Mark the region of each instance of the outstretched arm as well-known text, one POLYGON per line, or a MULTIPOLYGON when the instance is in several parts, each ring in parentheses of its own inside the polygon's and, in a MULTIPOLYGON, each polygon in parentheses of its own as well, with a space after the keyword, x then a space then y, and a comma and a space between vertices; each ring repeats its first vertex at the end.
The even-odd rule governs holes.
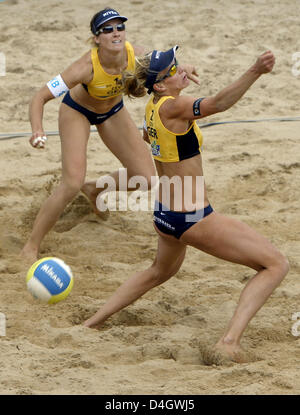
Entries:
POLYGON ((168 118, 179 118, 189 120, 198 119, 220 112, 225 111, 235 104, 245 93, 258 78, 263 74, 271 72, 275 63, 275 57, 271 51, 267 51, 257 58, 256 62, 239 78, 231 84, 223 89, 214 96, 205 97, 201 100, 186 96, 180 96, 174 100, 167 101, 163 108, 168 118))
POLYGON ((205 104, 204 101, 202 105, 205 112, 206 104, 215 106, 218 112, 225 111, 236 103, 245 93, 251 86, 261 75, 272 71, 273 67, 275 63, 275 57, 271 51, 267 51, 258 58, 255 64, 250 67, 238 80, 234 82, 230 85, 219 92, 216 96, 211 99, 212 102, 205 104))

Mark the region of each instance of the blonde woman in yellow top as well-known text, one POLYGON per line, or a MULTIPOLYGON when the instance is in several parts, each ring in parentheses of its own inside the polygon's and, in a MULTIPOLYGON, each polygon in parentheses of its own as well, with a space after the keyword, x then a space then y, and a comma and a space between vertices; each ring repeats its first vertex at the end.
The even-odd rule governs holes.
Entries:
MULTIPOLYGON (((126 70, 134 70, 135 64, 135 55, 142 52, 141 48, 133 47, 125 38, 125 22, 127 18, 120 15, 115 9, 107 8, 97 13, 92 19, 90 25, 96 46, 40 89, 34 96, 30 104, 30 120, 32 128, 32 135, 29 141, 33 147, 43 148, 47 138, 43 129, 42 121, 44 105, 49 101, 65 93, 59 112, 59 130, 61 139, 62 159, 62 181, 53 193, 42 206, 34 223, 32 232, 21 253, 25 257, 32 261, 36 260, 42 240, 58 219, 66 206, 76 195, 81 189, 91 200, 96 208, 96 196, 104 189, 96 188, 96 182, 84 183, 86 172, 86 154, 91 125, 95 125, 104 143, 128 170, 128 179, 134 175, 143 175, 150 181, 150 177, 155 175, 154 165, 146 144, 142 139, 141 135, 123 104, 122 94, 121 71, 126 70)), ((118 172, 111 175, 115 180, 118 189, 118 172)))
POLYGON ((103 307, 83 324, 88 327, 95 328, 99 326, 110 316, 133 302, 152 288, 164 282, 177 273, 184 259, 187 245, 192 246, 216 257, 252 268, 256 273, 243 289, 235 312, 225 332, 216 345, 218 351, 235 361, 242 362, 245 358, 240 345, 241 337, 249 322, 284 278, 289 268, 287 259, 267 240, 247 225, 214 211, 210 204, 203 176, 201 150, 203 137, 195 120, 226 110, 236 103, 260 76, 271 71, 276 60, 270 50, 258 57, 255 63, 237 80, 214 96, 202 98, 197 98, 181 95, 181 91, 188 86, 189 81, 186 73, 176 60, 175 54, 177 46, 165 52, 155 51, 139 60, 135 74, 124 74, 125 93, 137 97, 145 95, 146 90, 152 95, 146 107, 144 137, 150 144, 160 180, 160 185, 154 209, 154 227, 158 235, 158 246, 156 258, 149 268, 132 276, 120 286, 103 307))

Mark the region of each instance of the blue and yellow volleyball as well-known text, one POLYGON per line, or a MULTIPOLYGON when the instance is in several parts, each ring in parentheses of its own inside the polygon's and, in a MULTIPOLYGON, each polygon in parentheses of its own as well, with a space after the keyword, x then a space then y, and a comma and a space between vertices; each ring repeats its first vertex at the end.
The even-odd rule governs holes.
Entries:
POLYGON ((41 301, 49 304, 53 304, 63 300, 70 294, 74 283, 74 278, 70 267, 61 259, 54 257, 45 257, 35 262, 28 271, 26 279, 27 288, 34 298, 41 300, 41 301))

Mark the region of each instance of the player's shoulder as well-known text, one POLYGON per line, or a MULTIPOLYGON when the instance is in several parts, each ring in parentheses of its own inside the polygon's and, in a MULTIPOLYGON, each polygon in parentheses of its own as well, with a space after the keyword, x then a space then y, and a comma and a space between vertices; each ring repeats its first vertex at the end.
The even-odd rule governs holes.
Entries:
POLYGON ((191 101, 191 97, 178 95, 180 96, 173 97, 175 96, 170 96, 169 99, 165 100, 160 110, 168 116, 172 117, 176 117, 180 115, 185 108, 189 105, 191 101))

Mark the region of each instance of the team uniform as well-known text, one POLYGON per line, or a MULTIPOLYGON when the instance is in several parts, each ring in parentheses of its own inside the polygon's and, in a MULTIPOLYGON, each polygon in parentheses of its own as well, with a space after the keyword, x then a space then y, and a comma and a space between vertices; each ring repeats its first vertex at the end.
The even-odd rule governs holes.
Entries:
MULTIPOLYGON (((99 60, 98 53, 98 47, 91 48, 91 57, 93 68, 93 73, 94 75, 92 81, 88 84, 82 84, 89 95, 98 100, 105 100, 110 99, 119 95, 122 93, 122 84, 121 80, 122 76, 121 74, 113 75, 105 72, 99 60)), ((86 116, 91 125, 100 124, 123 108, 123 99, 112 108, 107 113, 99 114, 89 110, 77 103, 73 100, 67 87, 64 88, 64 83, 60 75, 47 84, 54 96, 59 96, 66 92, 62 102, 86 116)), ((135 67, 135 56, 133 46, 126 40, 125 45, 128 63, 126 70, 134 72, 135 67)))
MULTIPOLYGON (((155 105, 153 96, 146 105, 145 118, 145 125, 151 145, 152 154, 154 159, 165 163, 174 162, 179 162, 183 160, 191 158, 201 153, 203 138, 201 131, 195 120, 191 124, 186 132, 178 134, 174 133, 166 128, 163 124, 160 117, 159 112, 160 107, 167 99, 176 99, 171 96, 164 96, 155 105)), ((154 210, 154 221, 158 229, 167 234, 174 235, 178 240, 184 232, 201 219, 213 212, 212 206, 208 205, 203 209, 192 212, 179 212, 170 210, 156 200, 154 210)))
MULTIPOLYGON (((119 95, 122 91, 122 84, 121 80, 122 78, 121 74, 117 75, 108 74, 104 70, 99 60, 98 53, 98 47, 91 48, 91 60, 92 60, 94 76, 92 80, 88 85, 82 84, 91 97, 101 100, 105 100, 119 95)), ((131 44, 126 40, 125 45, 127 51, 128 63, 126 70, 134 72, 135 66, 135 57, 134 50, 131 44)))
POLYGON ((165 96, 158 101, 155 105, 152 97, 146 105, 146 113, 145 117, 148 135, 150 140, 153 158, 159 161, 166 162, 176 162, 193 157, 194 156, 200 154, 203 141, 203 137, 200 129, 194 120, 188 130, 184 133, 176 134, 168 130, 163 124, 159 115, 159 110, 161 106, 167 99, 176 99, 171 96, 165 96))

